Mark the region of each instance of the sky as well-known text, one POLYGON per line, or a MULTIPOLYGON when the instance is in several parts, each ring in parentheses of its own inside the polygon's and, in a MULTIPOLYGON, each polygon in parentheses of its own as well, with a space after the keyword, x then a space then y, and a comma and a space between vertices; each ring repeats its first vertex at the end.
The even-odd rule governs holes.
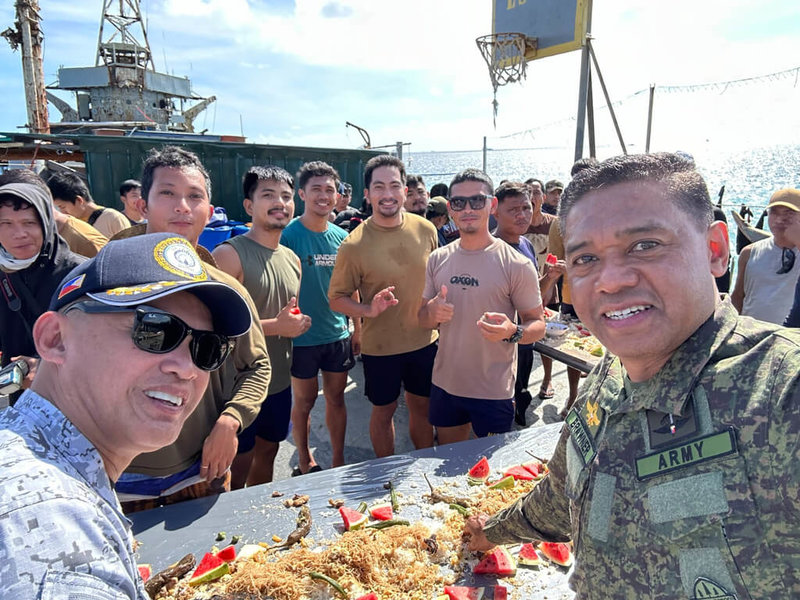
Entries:
MULTIPOLYGON (((529 62, 525 81, 498 89, 499 111, 495 128, 492 117, 492 91, 488 71, 473 40, 492 31, 492 0, 156 0, 140 0, 157 70, 191 78, 196 94, 216 96, 218 101, 196 119, 196 128, 219 134, 245 135, 251 142, 321 147, 360 148, 362 137, 344 122, 353 122, 368 130, 374 146, 408 141, 414 151, 480 149, 485 135, 491 147, 574 146, 580 51, 529 62)), ((592 27, 593 46, 612 101, 621 102, 618 116, 628 150, 644 149, 647 114, 647 93, 630 96, 650 86, 684 86, 750 78, 800 67, 800 3, 795 0, 594 0, 592 27)), ((794 77, 720 89, 656 95, 652 149, 672 150, 708 142, 728 148, 797 142, 800 125, 800 86, 794 77)), ((59 66, 94 66, 102 0, 40 0, 43 32, 45 81, 55 83, 59 66)), ((20 56, 0 40, 0 89, 4 90, 0 131, 13 131, 26 122, 20 56)), ((619 147, 595 76, 595 101, 599 143, 610 149, 619 147)), ((0 8, 0 30, 14 23, 13 2, 6 0, 0 8)), ((59 92, 60 96, 75 105, 70 92, 59 92)), ((51 122, 61 115, 51 106, 51 122)))

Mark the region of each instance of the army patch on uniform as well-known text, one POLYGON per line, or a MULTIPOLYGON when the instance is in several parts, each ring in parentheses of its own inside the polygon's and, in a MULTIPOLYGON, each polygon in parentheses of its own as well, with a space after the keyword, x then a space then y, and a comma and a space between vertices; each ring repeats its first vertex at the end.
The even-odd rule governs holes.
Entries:
POLYGON ((209 279, 201 261, 188 241, 182 238, 175 237, 166 239, 157 244, 154 250, 154 258, 163 269, 175 275, 196 281, 203 281, 209 279))
POLYGON ((592 433, 580 414, 574 408, 569 411, 565 421, 570 432, 570 437, 576 450, 583 460, 584 466, 593 461, 597 455, 597 451, 592 433))
POLYGON ((635 462, 635 466, 638 480, 642 480, 688 466, 698 464, 716 458, 738 453, 738 448, 734 428, 729 429, 706 436, 693 439, 684 443, 677 445, 637 458, 635 462))
POLYGON ((699 577, 695 580, 692 599, 689 600, 737 600, 737 595, 730 593, 717 583, 705 577, 699 577))

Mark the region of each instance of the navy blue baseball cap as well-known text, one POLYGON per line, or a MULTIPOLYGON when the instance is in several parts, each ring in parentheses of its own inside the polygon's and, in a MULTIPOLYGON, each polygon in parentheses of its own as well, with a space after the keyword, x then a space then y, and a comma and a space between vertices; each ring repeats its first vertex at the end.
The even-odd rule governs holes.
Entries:
POLYGON ((216 332, 231 337, 242 335, 249 330, 252 320, 251 313, 245 300, 235 289, 224 283, 211 280, 203 263, 190 243, 185 239, 169 233, 153 233, 110 242, 98 252, 96 256, 73 269, 58 286, 50 302, 49 310, 57 311, 85 296, 110 306, 135 306, 182 291, 187 291, 198 297, 210 310, 216 332))

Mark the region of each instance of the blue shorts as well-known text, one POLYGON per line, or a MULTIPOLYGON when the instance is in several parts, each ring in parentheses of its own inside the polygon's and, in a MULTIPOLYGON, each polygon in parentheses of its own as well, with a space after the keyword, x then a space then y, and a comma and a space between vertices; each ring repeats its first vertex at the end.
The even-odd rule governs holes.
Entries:
POLYGON ((254 421, 243 431, 238 436, 238 453, 244 453, 252 450, 255 445, 256 437, 272 442, 282 442, 288 437, 292 403, 291 385, 282 391, 267 396, 262 405, 259 413, 254 421))
POLYGON ((431 389, 431 381, 433 366, 438 344, 435 342, 420 349, 404 353, 382 356, 366 355, 362 354, 362 359, 364 370, 365 394, 371 403, 376 406, 386 406, 397 400, 402 384, 407 392, 424 397, 429 397, 431 389))
POLYGON ((479 399, 457 396, 450 394, 434 384, 431 387, 429 406, 429 422, 436 427, 452 427, 471 423, 473 430, 478 437, 482 437, 511 431, 514 415, 514 406, 513 399, 500 400, 494 399, 479 399))
POLYGON ((325 344, 309 346, 294 346, 291 371, 291 375, 299 379, 307 379, 316 378, 320 370, 328 372, 339 373, 349 371, 355 364, 350 337, 344 339, 325 344))

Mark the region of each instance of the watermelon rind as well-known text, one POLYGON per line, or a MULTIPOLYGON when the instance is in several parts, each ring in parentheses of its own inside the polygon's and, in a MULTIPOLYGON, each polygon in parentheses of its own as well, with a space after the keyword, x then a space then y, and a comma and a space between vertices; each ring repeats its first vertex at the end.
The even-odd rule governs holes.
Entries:
POLYGON ((382 521, 386 521, 390 520, 394 518, 393 511, 391 503, 387 502, 385 503, 381 503, 374 505, 368 509, 370 516, 374 519, 382 521))
POLYGON ((475 478, 471 476, 467 475, 467 481, 470 486, 480 486, 485 484, 488 479, 488 474, 486 478, 475 478))
POLYGON ((517 561, 519 566, 533 567, 541 565, 542 560, 532 543, 527 543, 522 545, 518 554, 517 561))
POLYGON ((542 542, 539 546, 539 551, 552 562, 563 567, 570 567, 573 562, 573 555, 568 545, 562 543, 542 542), (562 558, 563 554, 566 550, 566 558, 562 558))
POLYGON ((515 484, 515 480, 513 476, 509 475, 489 485, 489 489, 508 489, 513 488, 515 484))
POLYGON ((346 531, 355 530, 361 528, 368 520, 367 515, 343 506, 338 509, 343 520, 344 526, 346 531))
POLYGON ((188 582, 189 586, 194 586, 213 581, 222 577, 230 572, 230 568, 228 562, 222 562, 221 564, 205 572, 198 576, 191 578, 188 582))
POLYGON ((516 574, 516 561, 504 546, 496 546, 484 556, 484 557, 473 569, 473 574, 480 574, 493 575, 501 577, 512 576, 516 574))

